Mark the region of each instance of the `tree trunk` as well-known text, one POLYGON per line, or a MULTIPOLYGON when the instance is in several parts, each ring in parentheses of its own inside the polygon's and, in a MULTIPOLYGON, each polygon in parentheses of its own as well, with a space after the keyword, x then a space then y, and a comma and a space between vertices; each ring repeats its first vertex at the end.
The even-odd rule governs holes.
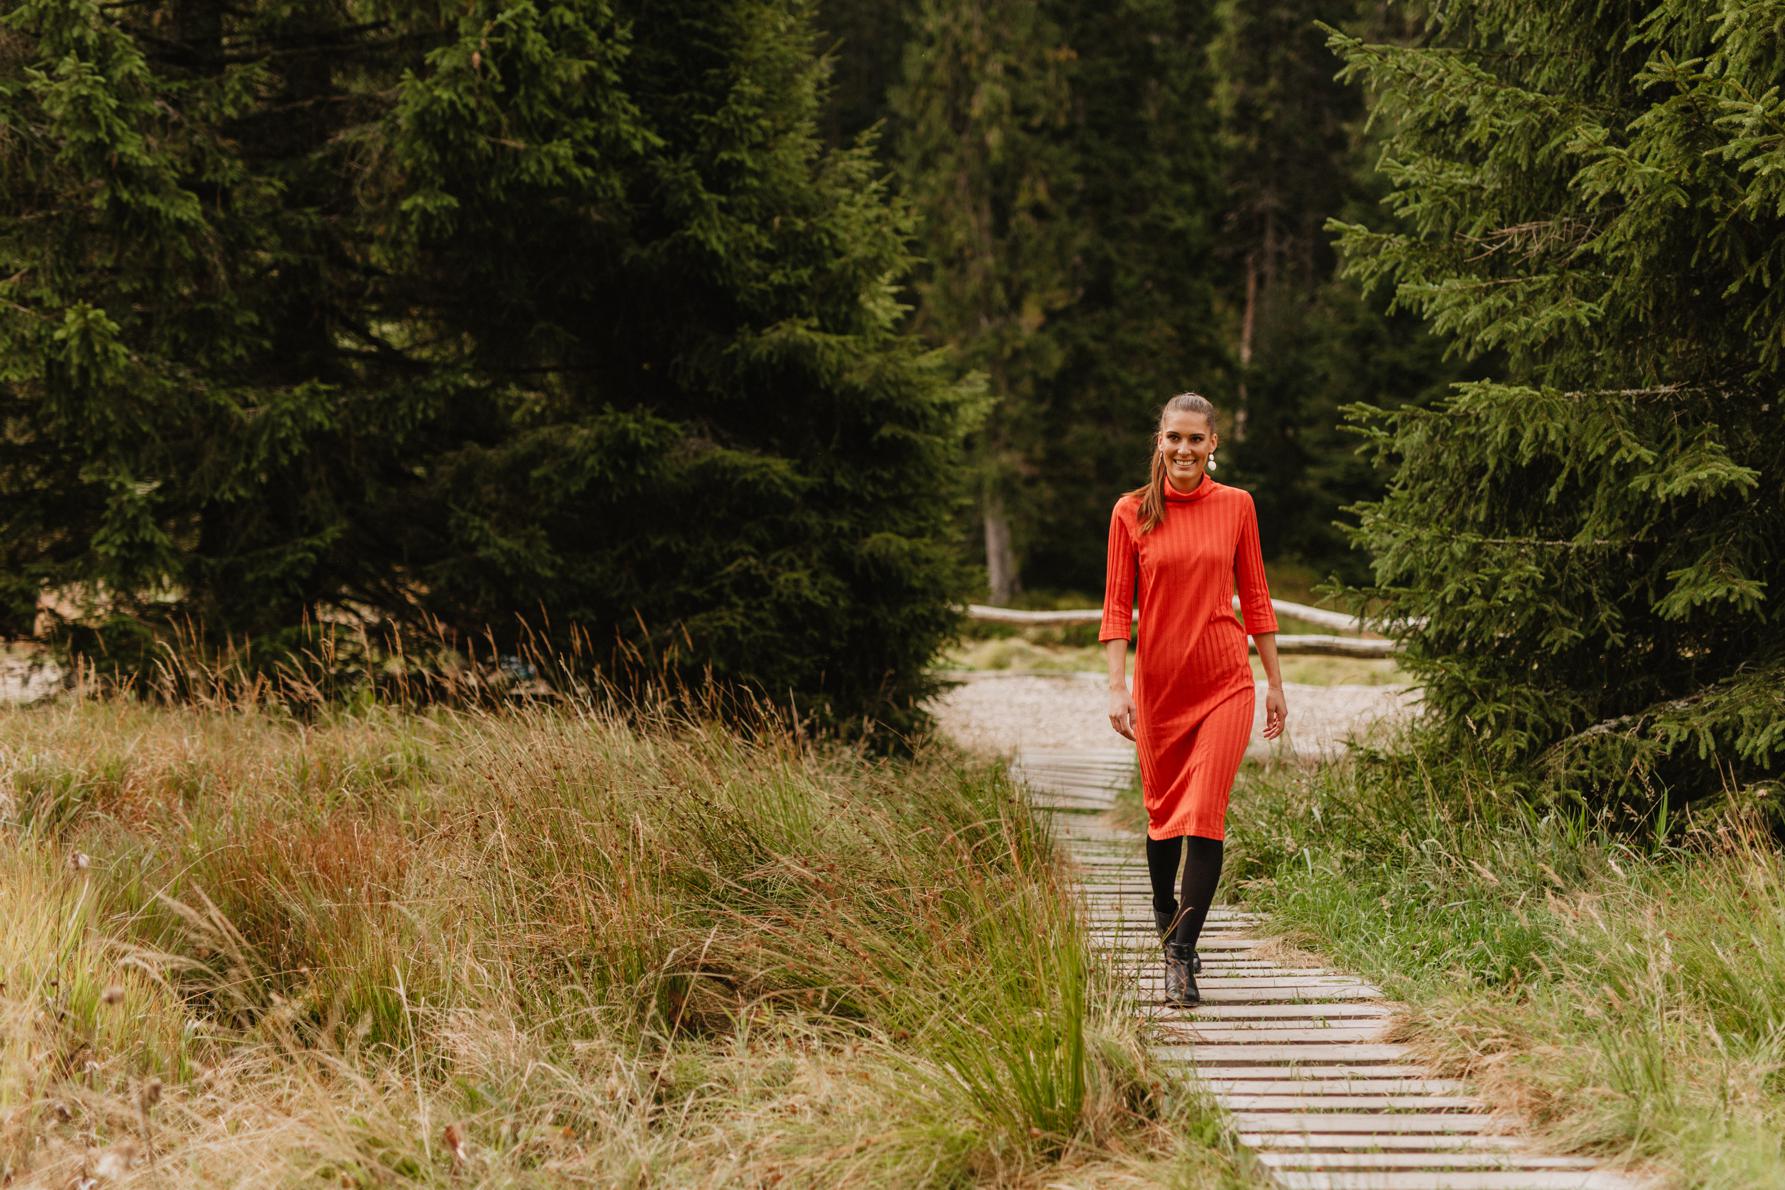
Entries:
POLYGON ((1000 490, 992 484, 986 491, 983 514, 985 546, 989 593, 993 604, 1007 605, 1020 590, 1016 559, 1012 545, 1009 521, 1000 490))
POLYGON ((1245 268, 1245 293, 1237 355, 1240 368, 1240 375, 1236 390, 1231 429, 1232 435, 1236 442, 1243 438, 1247 397, 1247 376, 1252 359, 1259 285, 1258 250, 1247 252, 1245 268))

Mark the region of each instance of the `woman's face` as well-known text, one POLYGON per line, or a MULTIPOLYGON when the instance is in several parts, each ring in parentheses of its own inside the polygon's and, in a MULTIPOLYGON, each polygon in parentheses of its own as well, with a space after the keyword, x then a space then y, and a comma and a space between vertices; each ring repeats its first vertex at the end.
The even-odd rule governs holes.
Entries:
POLYGON ((1186 490, 1193 488, 1200 482, 1208 456, 1218 446, 1218 438, 1207 416, 1189 412, 1168 412, 1163 419, 1157 440, 1157 447, 1165 463, 1167 476, 1174 486, 1186 490))

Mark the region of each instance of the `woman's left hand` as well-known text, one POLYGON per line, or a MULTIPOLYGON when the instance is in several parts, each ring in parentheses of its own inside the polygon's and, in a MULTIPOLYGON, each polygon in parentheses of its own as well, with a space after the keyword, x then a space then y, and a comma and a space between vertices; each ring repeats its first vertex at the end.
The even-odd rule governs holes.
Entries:
POLYGON ((1274 740, 1282 734, 1287 718, 1287 707, 1285 695, 1281 687, 1272 686, 1267 689, 1265 704, 1265 721, 1263 734, 1266 739, 1274 740))

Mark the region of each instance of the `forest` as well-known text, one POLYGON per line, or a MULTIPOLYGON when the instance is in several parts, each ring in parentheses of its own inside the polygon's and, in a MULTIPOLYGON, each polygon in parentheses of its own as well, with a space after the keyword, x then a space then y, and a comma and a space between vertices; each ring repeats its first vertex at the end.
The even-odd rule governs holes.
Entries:
POLYGON ((1785 860, 1785 484, 1785 44, 1772 0, 1414 0, 0 0, 0 663, 62 675, 37 706, 0 706, 0 896, 34 907, 0 948, 0 1176, 217 1184, 1042 1184, 1264 1185, 1208 1104, 1152 1064, 1114 974, 1089 960, 1054 844, 1001 764, 939 737, 935 715, 978 604, 1043 611, 1099 602, 1112 504, 1145 479, 1161 403, 1195 390, 1219 410, 1219 480, 1252 494, 1270 573, 1383 641, 1419 712, 1399 733, 1314 764, 1247 763, 1236 791, 1230 894, 1402 996, 1443 1068, 1490 1078, 1558 1143, 1687 1185, 1773 1185, 1785 1163, 1785 860))

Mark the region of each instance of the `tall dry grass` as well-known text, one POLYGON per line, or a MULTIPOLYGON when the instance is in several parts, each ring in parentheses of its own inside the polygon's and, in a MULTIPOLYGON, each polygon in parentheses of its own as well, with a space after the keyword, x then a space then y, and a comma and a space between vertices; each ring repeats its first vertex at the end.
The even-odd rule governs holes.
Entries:
POLYGON ((0 980, 0 1172, 24 1184, 385 1185, 1037 1185, 1062 1178, 1093 1183, 1245 1184, 1251 1177, 1190 1089, 1149 1065, 1135 1017, 1110 973, 1091 962, 1047 830, 996 768, 932 747, 898 762, 761 728, 749 737, 681 717, 622 716, 582 702, 498 711, 282 710, 279 698, 157 708, 104 696, 0 713, 0 980))

